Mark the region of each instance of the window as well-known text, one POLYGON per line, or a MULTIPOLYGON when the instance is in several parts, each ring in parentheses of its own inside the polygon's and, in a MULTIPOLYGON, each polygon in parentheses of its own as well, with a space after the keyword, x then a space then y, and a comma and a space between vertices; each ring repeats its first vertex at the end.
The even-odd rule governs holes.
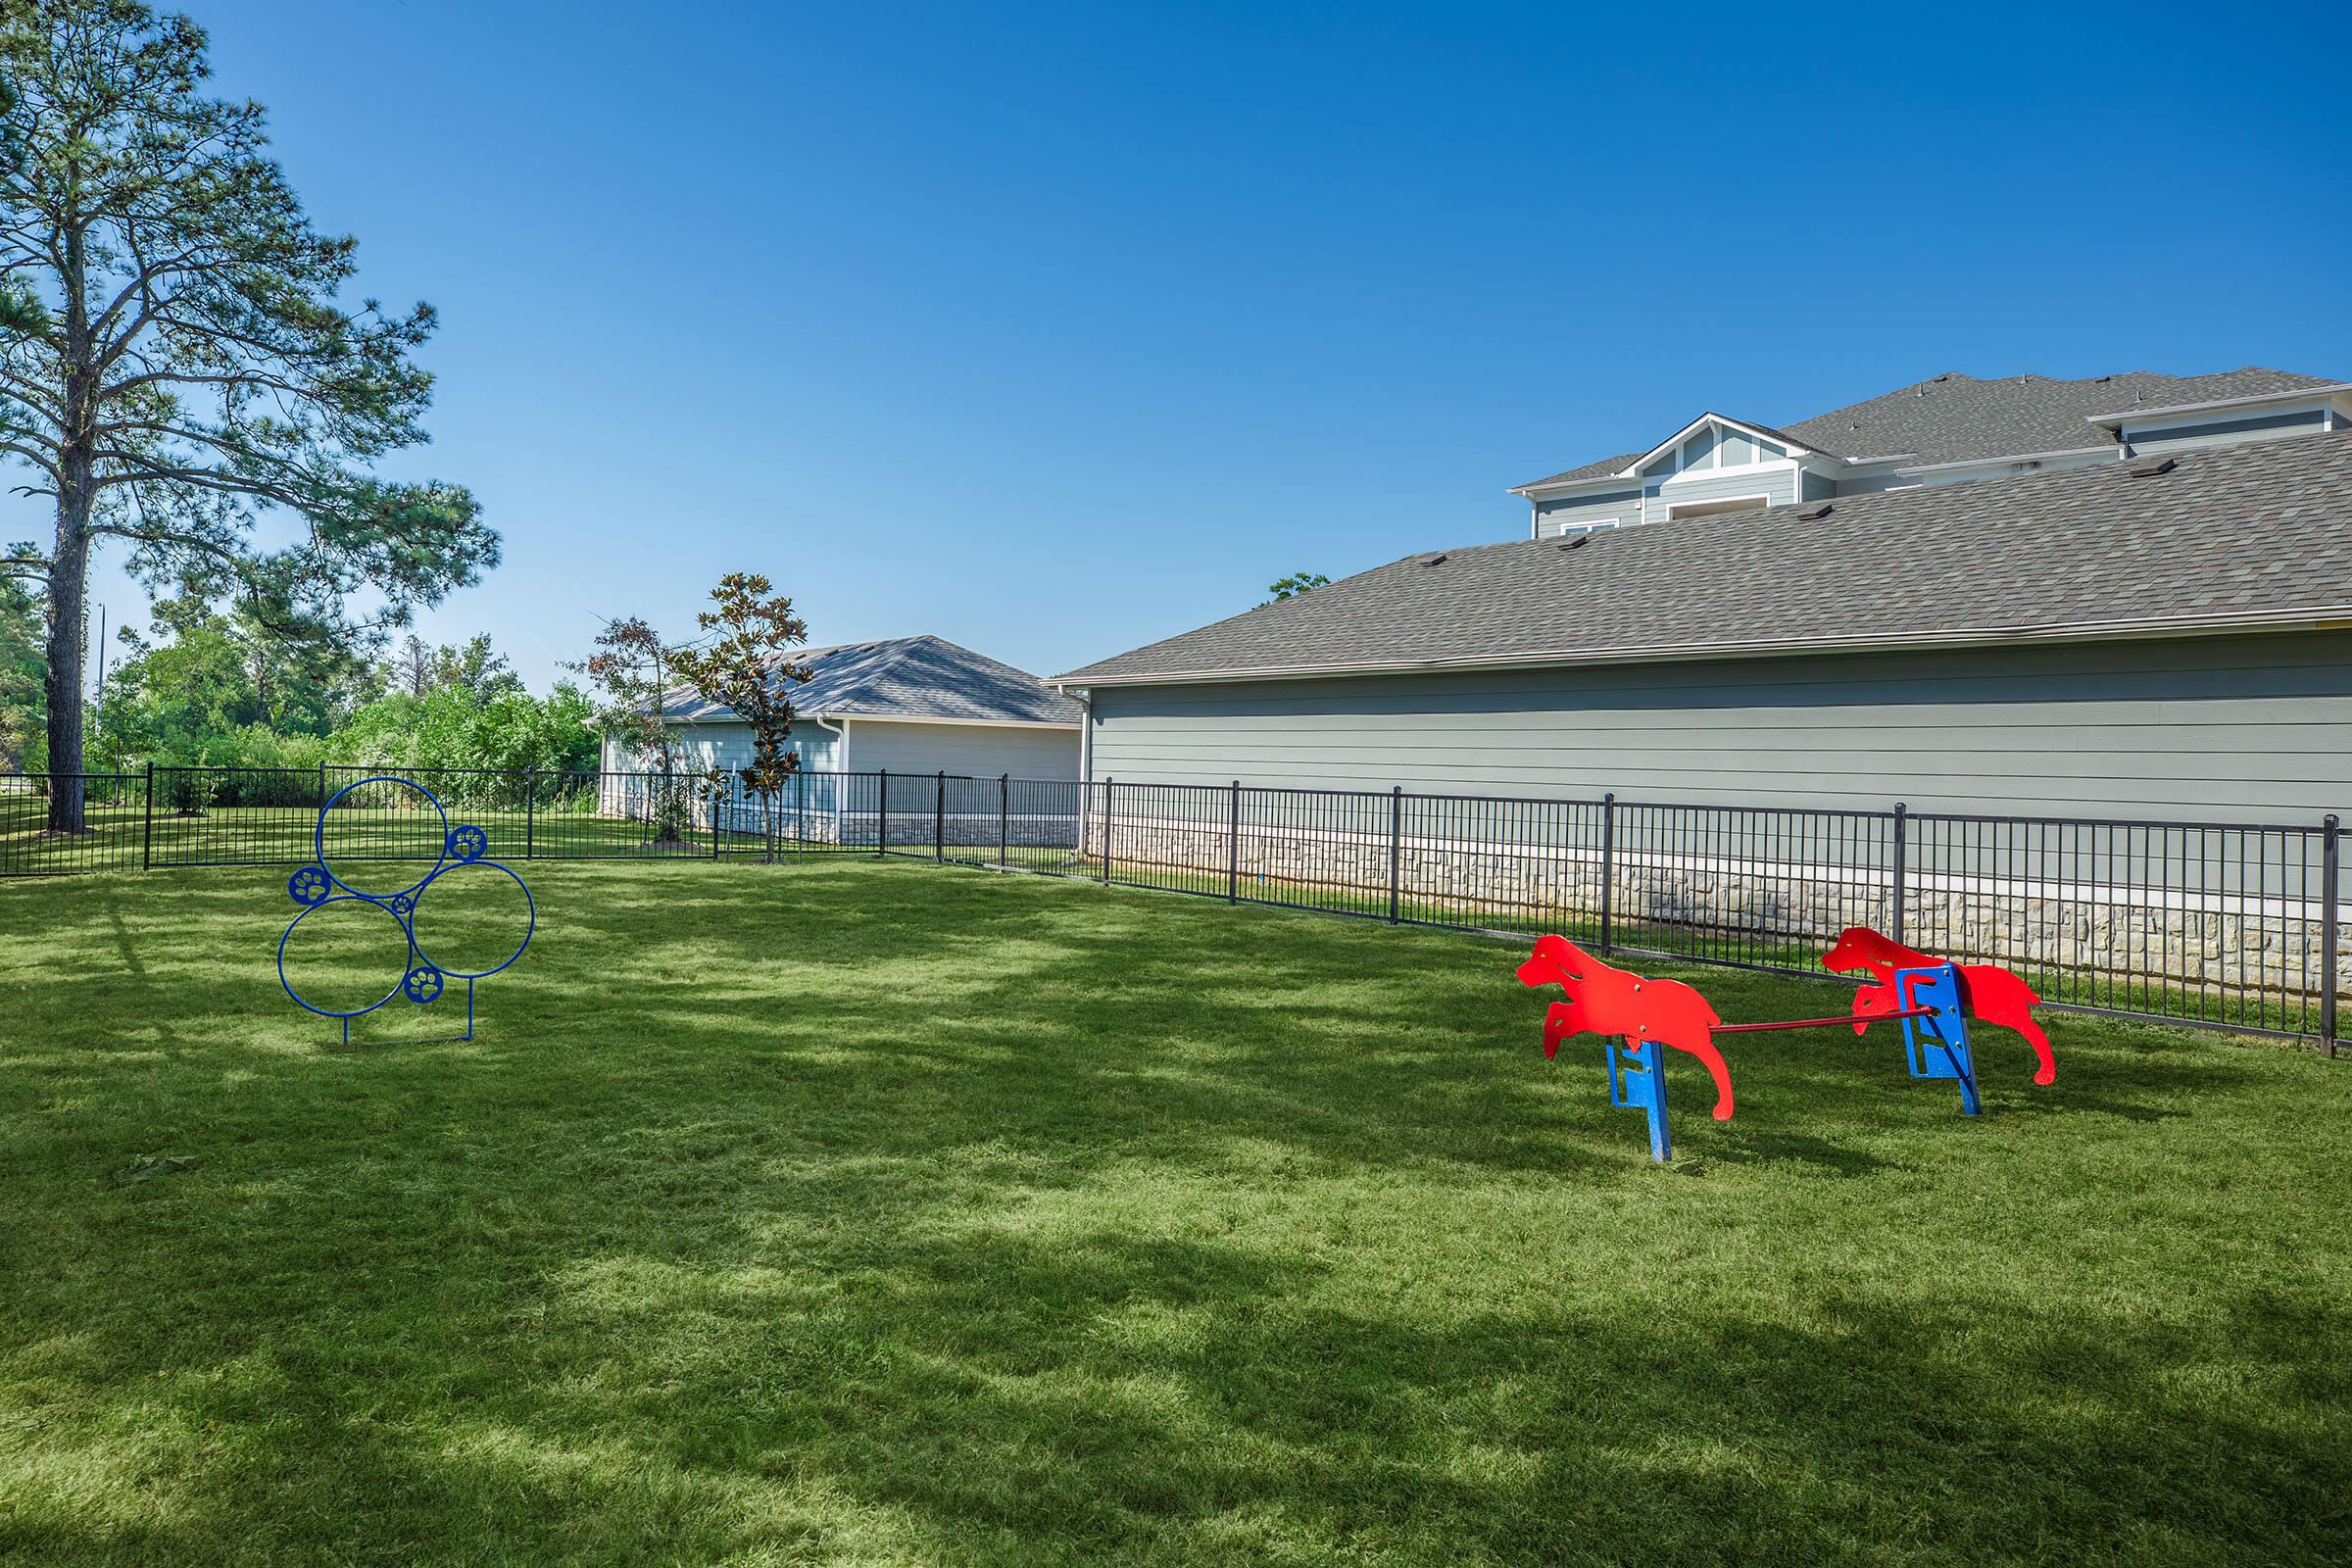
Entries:
POLYGON ((1581 523, 1565 523, 1559 527, 1558 536, 1562 538, 1616 529, 1622 525, 1622 518, 1610 518, 1581 523))
POLYGON ((1755 495, 1673 505, 1670 509, 1669 515, 1671 519, 1715 515, 1768 508, 1771 503, 1767 496, 1755 495))

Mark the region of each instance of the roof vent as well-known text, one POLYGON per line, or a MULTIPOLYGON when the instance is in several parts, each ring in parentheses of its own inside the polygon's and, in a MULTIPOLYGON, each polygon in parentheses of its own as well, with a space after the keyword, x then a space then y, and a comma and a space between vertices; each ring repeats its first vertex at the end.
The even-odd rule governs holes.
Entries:
POLYGON ((1832 504, 1825 501, 1802 509, 1795 514, 1799 519, 1811 521, 1823 519, 1830 515, 1834 509, 1832 504))
POLYGON ((2133 477, 2155 477, 2169 473, 2177 467, 2177 461, 2169 456, 2153 462, 2135 466, 2130 471, 2133 477))
POLYGON ((1448 559, 1446 554, 1440 554, 1424 560, 1423 564, 1429 566, 1435 566, 1443 564, 1448 559))
POLYGON ((1576 550, 1589 543, 1592 535, 1589 532, 1584 532, 1572 536, 1562 541, 1560 548, 1564 550, 1576 550))

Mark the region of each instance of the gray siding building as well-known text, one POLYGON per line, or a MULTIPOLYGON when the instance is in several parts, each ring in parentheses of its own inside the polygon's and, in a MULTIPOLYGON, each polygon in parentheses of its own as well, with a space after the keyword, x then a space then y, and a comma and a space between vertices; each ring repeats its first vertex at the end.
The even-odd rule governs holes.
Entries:
MULTIPOLYGON (((797 655, 812 676, 790 692, 796 714, 791 741, 803 769, 812 774, 888 772, 1054 779, 1079 777, 1082 709, 1033 675, 933 635, 809 649, 797 655)), ((705 704, 682 689, 664 699, 663 719, 676 731, 688 767, 730 772, 751 760, 750 728, 729 710, 705 704)), ((606 741, 604 765, 610 772, 644 765, 606 741)))
POLYGON ((1894 655, 1860 667, 1823 659, 1685 662, 1310 680, 1102 686, 1094 694, 1093 766, 1096 777, 1328 789, 1403 787, 1411 793, 1591 798, 1611 790, 1630 800, 1731 806, 1759 804, 1882 810, 1899 799, 1917 808, 1989 814, 2308 820, 2352 804, 2352 630, 2300 635, 2124 641, 2080 648, 1998 648, 1894 655))
MULTIPOLYGON (((1087 700, 1089 777, 1438 793, 1775 805, 2073 817, 2308 821, 2352 802, 2352 387, 2264 371, 2186 380, 2221 383, 2222 407, 2109 383, 2031 383, 2020 418, 1945 397, 1942 414, 1990 432, 1971 441, 1894 430, 1951 477, 1841 489, 1793 432, 1742 426, 1743 469, 1785 461, 1786 499, 1582 532, 1546 529, 1541 497, 1535 538, 1421 554, 1058 677, 1087 700), (2106 441, 2093 460, 2010 464, 1985 443, 2050 441, 2067 419, 2106 441), (2104 425, 2097 398, 2146 406, 2104 425), (2316 405, 2290 421, 2281 401, 2316 405)), ((1666 487, 1710 502, 1750 477, 1713 469, 1706 483, 1666 487)), ((1609 475, 1658 461, 1640 454, 1592 466, 1609 475)), ((1674 464, 1691 461, 1687 431, 1659 449, 1674 464)))

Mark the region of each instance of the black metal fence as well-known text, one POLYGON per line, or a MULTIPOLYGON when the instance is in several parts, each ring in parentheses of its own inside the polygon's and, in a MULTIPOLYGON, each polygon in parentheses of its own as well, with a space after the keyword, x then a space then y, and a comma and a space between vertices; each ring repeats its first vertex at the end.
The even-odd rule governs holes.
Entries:
MULTIPOLYGON (((514 859, 803 858, 854 853, 1019 870, 1399 923, 1528 934, 1554 930, 1605 950, 1818 975, 1822 947, 1846 925, 1869 925, 1930 952, 2015 968, 2054 1004, 2335 1044, 2347 971, 2337 818, 2292 825, 2056 819, 1591 800, 1525 799, 1137 782, 803 771, 770 798, 682 775, 426 769, 408 774, 490 837, 492 858, 514 859)), ((435 858, 442 827, 416 795, 355 766, 313 769, 153 768, 134 773, 0 777, 0 876, 96 870, 435 858), (80 791, 86 831, 46 833, 51 792, 80 791)))

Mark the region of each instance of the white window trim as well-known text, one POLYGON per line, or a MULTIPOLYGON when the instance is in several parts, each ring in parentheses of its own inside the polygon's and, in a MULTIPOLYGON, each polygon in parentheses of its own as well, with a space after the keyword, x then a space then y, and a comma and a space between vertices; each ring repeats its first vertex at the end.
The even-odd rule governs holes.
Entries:
POLYGON ((1551 537, 1569 537, 1579 534, 1585 534, 1617 529, 1625 525, 1625 520, 1621 515, 1611 517, 1560 523, 1551 537))

